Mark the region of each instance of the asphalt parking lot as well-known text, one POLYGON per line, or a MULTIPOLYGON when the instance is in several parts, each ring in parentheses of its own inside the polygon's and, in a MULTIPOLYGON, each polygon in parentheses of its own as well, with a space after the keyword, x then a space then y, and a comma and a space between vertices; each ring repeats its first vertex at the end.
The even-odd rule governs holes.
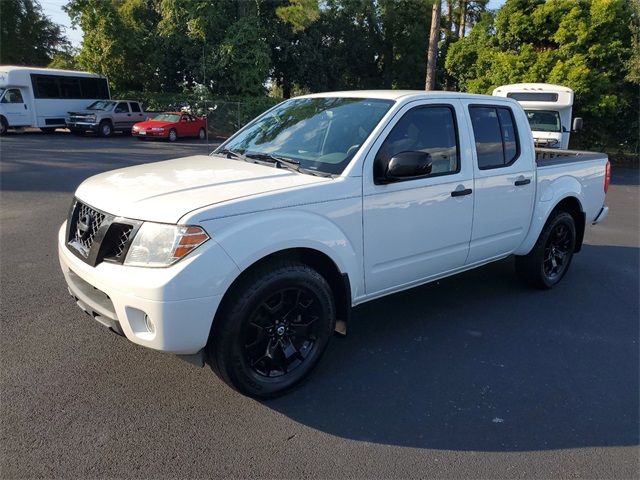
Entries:
POLYGON ((334 339, 318 369, 302 387, 280 399, 261 403, 231 391, 206 368, 199 369, 173 356, 146 350, 108 332, 81 312, 69 296, 57 262, 56 231, 66 215, 76 186, 86 177, 113 168, 211 151, 207 145, 192 139, 174 143, 140 142, 131 137, 79 138, 61 132, 50 136, 38 133, 12 134, 0 139, 0 279, 1 283, 0 378, 0 477, 5 478, 45 477, 318 478, 637 478, 639 470, 639 216, 640 190, 637 171, 617 170, 607 199, 612 211, 604 223, 588 231, 585 246, 562 283, 551 292, 532 291, 517 283, 510 259, 355 308, 347 337, 334 339))

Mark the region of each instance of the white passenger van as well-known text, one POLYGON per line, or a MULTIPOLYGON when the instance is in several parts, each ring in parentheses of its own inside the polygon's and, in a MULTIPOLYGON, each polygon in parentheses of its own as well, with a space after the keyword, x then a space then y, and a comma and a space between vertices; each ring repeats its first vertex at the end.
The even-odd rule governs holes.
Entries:
POLYGON ((93 73, 53 69, 12 66, 0 66, 0 134, 5 134, 8 128, 37 127, 46 132, 65 127, 65 119, 69 111, 83 109, 94 101, 110 99, 110 94, 107 78, 93 73))
POLYGON ((507 97, 518 101, 525 110, 532 132, 536 146, 540 147, 568 149, 570 130, 575 131, 582 129, 582 118, 575 118, 572 126, 571 122, 574 94, 573 90, 565 86, 540 83, 520 83, 500 86, 493 91, 493 96, 507 97))

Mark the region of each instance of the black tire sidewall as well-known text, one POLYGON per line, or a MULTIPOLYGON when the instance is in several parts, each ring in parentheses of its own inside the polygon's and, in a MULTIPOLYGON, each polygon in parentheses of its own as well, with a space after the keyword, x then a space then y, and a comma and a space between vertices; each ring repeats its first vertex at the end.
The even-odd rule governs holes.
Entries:
POLYGON ((540 237, 539 252, 539 274, 542 281, 547 288, 550 288, 559 283, 568 271, 573 257, 576 241, 576 230, 575 223, 572 216, 569 213, 561 212, 554 217, 545 228, 543 235, 540 237), (561 274, 550 280, 544 271, 544 252, 550 236, 554 230, 560 223, 566 225, 571 233, 571 247, 568 255, 568 259, 565 267, 561 274))
POLYGON ((307 266, 300 265, 281 268, 272 272, 250 285, 244 285, 240 287, 239 293, 225 310, 226 314, 216 319, 221 325, 214 325, 213 350, 218 372, 224 380, 242 393, 261 398, 270 398, 283 393, 301 382, 317 364, 327 346, 335 327, 335 307, 330 287, 322 276, 307 266), (320 303, 324 314, 320 320, 323 324, 314 349, 304 363, 286 375, 269 379, 262 377, 251 369, 244 356, 241 343, 244 327, 259 304, 281 289, 293 286, 302 286, 308 289, 320 303))

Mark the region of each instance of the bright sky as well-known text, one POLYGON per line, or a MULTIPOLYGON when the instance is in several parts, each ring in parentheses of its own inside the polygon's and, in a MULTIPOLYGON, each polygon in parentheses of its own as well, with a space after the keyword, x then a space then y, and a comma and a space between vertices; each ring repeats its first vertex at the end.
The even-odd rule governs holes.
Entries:
MULTIPOLYGON (((67 37, 74 47, 79 47, 82 41, 82 29, 73 29, 71 26, 71 22, 67 14, 63 11, 62 7, 66 4, 68 0, 40 0, 43 11, 51 20, 63 26, 67 37)), ((504 4, 505 0, 489 0, 487 7, 490 9, 498 9, 504 4)))
POLYGON ((79 47, 82 40, 82 29, 72 29, 70 20, 67 14, 63 10, 62 8, 69 0, 39 0, 43 11, 52 21, 63 26, 67 37, 74 47, 79 47))

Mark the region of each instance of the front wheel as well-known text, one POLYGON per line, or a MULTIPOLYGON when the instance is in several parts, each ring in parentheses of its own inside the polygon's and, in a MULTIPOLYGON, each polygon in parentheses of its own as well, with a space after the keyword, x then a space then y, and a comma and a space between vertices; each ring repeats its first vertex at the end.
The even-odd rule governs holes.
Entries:
POLYGON ((206 136, 206 133, 204 128, 202 128, 199 130, 198 137, 200 140, 204 140, 206 136))
POLYGON ((316 365, 328 344, 335 327, 335 306, 331 290, 326 280, 318 272, 306 265, 295 262, 282 261, 259 268, 240 281, 225 301, 221 311, 216 317, 206 351, 212 368, 226 383, 242 393, 259 398, 269 398, 282 394, 300 382, 316 365))
POLYGON ((106 120, 102 120, 99 125, 98 132, 99 136, 104 137, 111 137, 113 134, 113 127, 110 121, 106 120))
POLYGON ((8 129, 8 125, 4 117, 0 117, 0 136, 2 136, 6 134, 8 129))
POLYGON ((168 135, 168 139, 170 142, 174 142, 176 141, 178 137, 177 133, 175 129, 171 129, 168 135))
POLYGON ((543 289, 549 289, 559 283, 568 270, 574 253, 576 241, 576 232, 575 221, 569 213, 561 211, 556 213, 548 220, 531 252, 526 255, 516 257, 516 270, 519 277, 530 286, 543 289))

